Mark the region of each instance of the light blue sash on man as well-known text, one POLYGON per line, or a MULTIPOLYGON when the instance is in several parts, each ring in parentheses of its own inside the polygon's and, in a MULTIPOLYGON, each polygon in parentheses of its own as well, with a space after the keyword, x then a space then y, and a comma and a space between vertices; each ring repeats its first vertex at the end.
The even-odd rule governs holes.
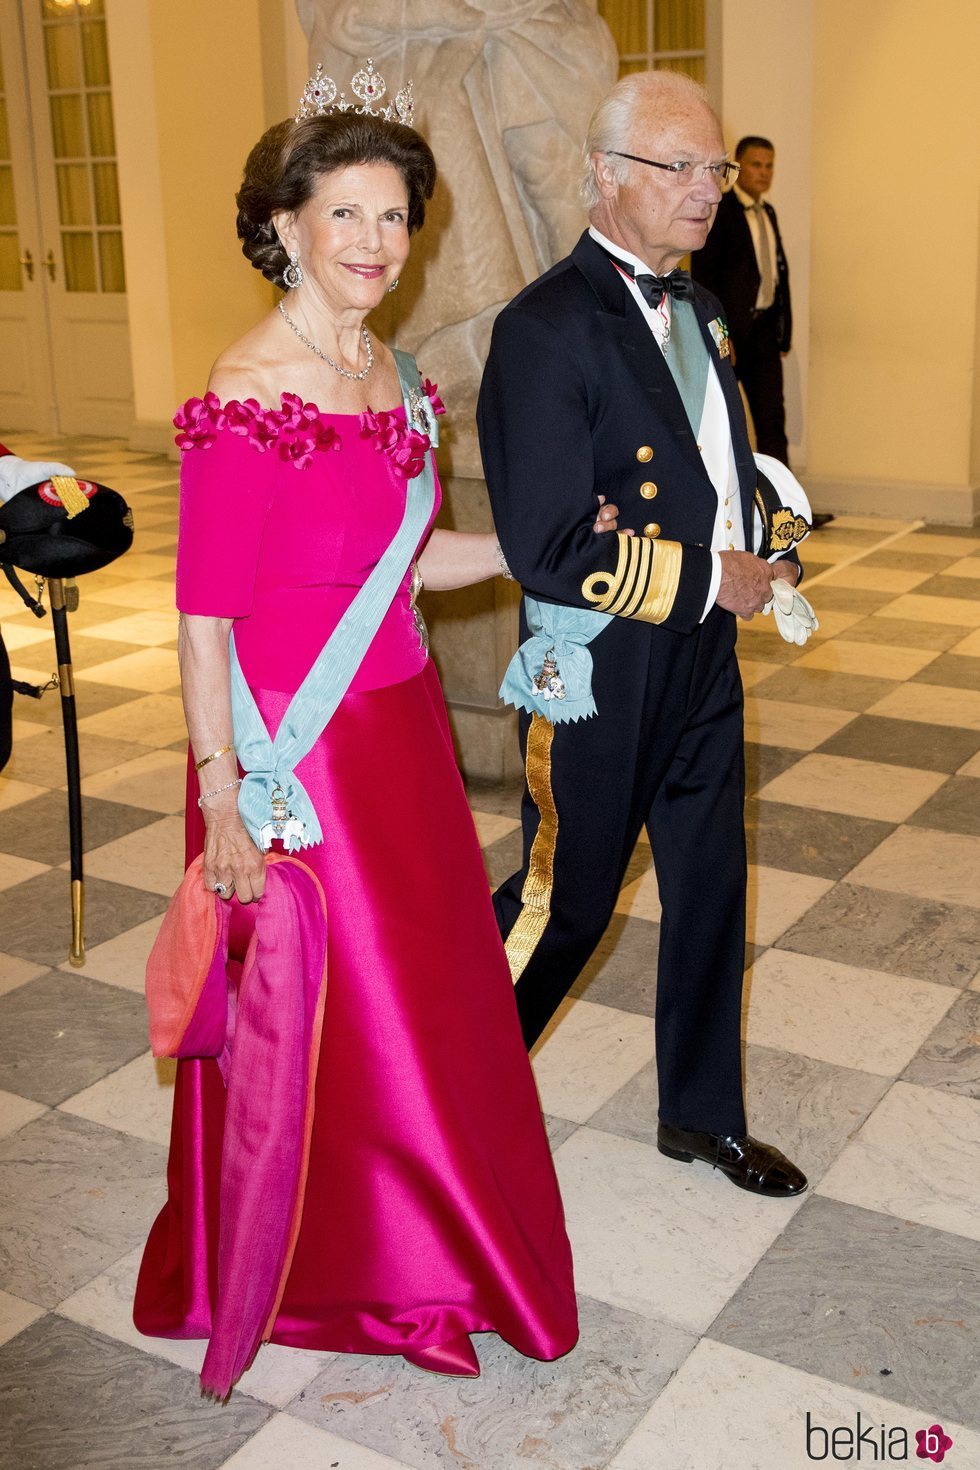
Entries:
MULTIPOLYGON (((320 843, 324 838, 314 807, 294 768, 310 752, 344 696, 402 582, 432 512, 435 490, 431 456, 427 454, 421 474, 407 482, 406 505, 401 525, 370 576, 347 609, 288 706, 273 741, 246 682, 237 657, 233 630, 229 640, 233 725, 238 759, 246 774, 239 792, 239 812, 255 843, 267 848, 274 836, 281 836, 287 852, 320 843), (280 833, 272 827, 273 814, 287 818, 280 833)), ((414 357, 393 350, 402 389, 408 426, 424 428, 433 443, 438 441, 433 413, 423 425, 418 421, 419 377, 414 357)))

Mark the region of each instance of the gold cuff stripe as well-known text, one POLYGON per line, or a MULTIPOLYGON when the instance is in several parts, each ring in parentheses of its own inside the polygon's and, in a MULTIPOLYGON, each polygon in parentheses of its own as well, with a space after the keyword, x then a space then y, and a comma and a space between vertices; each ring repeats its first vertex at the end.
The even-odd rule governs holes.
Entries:
POLYGON ((644 600, 633 616, 640 620, 656 624, 664 622, 671 612, 677 595, 684 552, 680 543, 660 541, 656 544, 653 571, 644 600))
POLYGON ((522 908, 505 944, 505 948, 513 982, 517 983, 540 941, 549 920, 558 819, 551 783, 551 752, 555 726, 542 715, 534 713, 528 735, 526 765, 528 789, 540 815, 539 826, 531 848, 527 875, 522 892, 522 908))
POLYGON ((643 599, 645 591, 648 585, 654 556, 654 547, 652 541, 645 536, 631 538, 639 542, 640 548, 640 553, 637 583, 631 596, 621 609, 622 616, 634 617, 643 599))
POLYGON ((582 596, 601 612, 635 618, 653 623, 662 623, 669 616, 677 594, 683 557, 682 544, 670 541, 653 542, 650 538, 617 533, 620 545, 617 566, 613 573, 601 572, 592 574, 582 583, 582 596))

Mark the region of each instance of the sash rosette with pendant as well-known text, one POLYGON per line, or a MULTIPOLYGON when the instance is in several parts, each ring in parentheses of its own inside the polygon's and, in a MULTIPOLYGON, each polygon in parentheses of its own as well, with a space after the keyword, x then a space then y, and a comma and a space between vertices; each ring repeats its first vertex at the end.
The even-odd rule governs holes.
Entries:
POLYGON ((611 622, 611 615, 563 605, 542 603, 525 595, 524 605, 530 636, 519 647, 507 668, 499 692, 501 699, 519 709, 542 716, 552 723, 572 722, 594 716, 597 711, 592 691, 593 660, 587 645, 611 622))

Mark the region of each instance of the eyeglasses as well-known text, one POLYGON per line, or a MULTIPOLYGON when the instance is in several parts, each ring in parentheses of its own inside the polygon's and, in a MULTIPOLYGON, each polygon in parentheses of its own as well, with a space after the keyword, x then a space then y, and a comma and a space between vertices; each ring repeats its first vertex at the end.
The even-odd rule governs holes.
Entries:
POLYGON ((609 154, 651 166, 669 173, 676 184, 684 187, 689 186, 709 176, 722 188, 730 187, 737 180, 740 170, 739 163, 732 161, 713 163, 695 163, 687 161, 679 161, 671 163, 662 163, 618 150, 606 150, 609 154))

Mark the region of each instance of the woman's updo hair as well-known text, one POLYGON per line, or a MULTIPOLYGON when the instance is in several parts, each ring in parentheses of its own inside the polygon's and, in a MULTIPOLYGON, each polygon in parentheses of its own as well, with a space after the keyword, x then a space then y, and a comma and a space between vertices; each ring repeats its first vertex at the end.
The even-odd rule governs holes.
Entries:
POLYGON ((246 162, 242 185, 237 195, 237 231, 245 255, 266 278, 284 289, 283 272, 290 261, 272 222, 278 212, 296 213, 312 198, 322 177, 349 166, 384 163, 398 170, 408 190, 408 233, 415 233, 424 222, 426 201, 432 197, 436 179, 435 159, 425 139, 412 128, 374 116, 335 112, 297 122, 285 121, 270 128, 252 149, 246 162))

